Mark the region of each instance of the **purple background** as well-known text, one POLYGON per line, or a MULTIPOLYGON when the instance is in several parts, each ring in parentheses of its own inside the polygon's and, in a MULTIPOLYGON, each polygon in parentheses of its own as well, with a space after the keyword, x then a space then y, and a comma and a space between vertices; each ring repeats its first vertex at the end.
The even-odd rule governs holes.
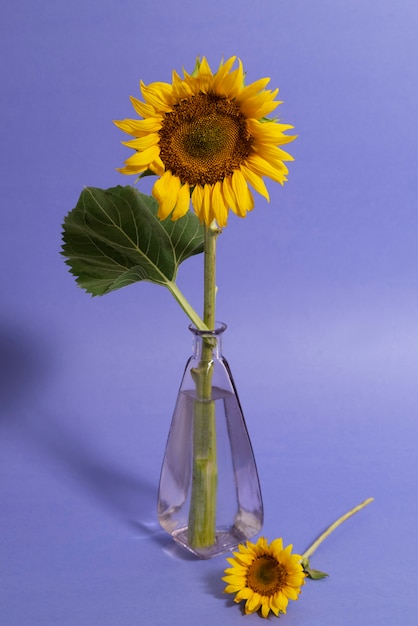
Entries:
MULTIPOLYGON (((178 551, 156 523, 155 500, 161 462, 180 377, 191 347, 186 318, 165 289, 142 283, 94 300, 77 288, 60 255, 60 224, 85 185, 107 187, 134 182, 114 171, 130 153, 110 120, 132 116, 129 95, 139 96, 138 81, 170 80, 171 70, 192 69, 196 55, 206 55, 214 69, 222 56, 241 56, 251 82, 267 74, 281 90, 280 118, 295 125, 299 138, 290 148, 295 157, 286 187, 270 183, 271 204, 257 196, 255 211, 244 220, 233 217, 219 242, 218 317, 230 325, 223 345, 238 387, 257 459, 265 503, 265 535, 270 539, 281 536, 301 553, 331 521, 370 495, 377 500, 328 539, 312 559, 312 566, 330 572, 329 580, 308 583, 283 620, 288 626, 415 624, 417 608, 417 372, 418 368, 417 115, 418 4, 410 0, 236 0, 135 2, 130 0, 20 1, 3 5, 1 24, 1 110, 0 507, 0 622, 6 626, 102 626, 242 624, 242 613, 222 591, 223 557, 201 563, 178 551)), ((180 271, 180 286, 200 308, 200 258, 187 261, 180 271)), ((254 614, 244 624, 262 623, 254 614)))

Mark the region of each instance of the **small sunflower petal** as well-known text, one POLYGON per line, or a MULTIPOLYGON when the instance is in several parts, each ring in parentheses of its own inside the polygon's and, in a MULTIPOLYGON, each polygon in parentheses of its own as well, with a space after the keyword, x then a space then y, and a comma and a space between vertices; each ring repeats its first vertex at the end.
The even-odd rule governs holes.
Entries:
POLYGON ((252 613, 256 611, 260 608, 262 602, 262 598, 260 594, 256 592, 253 592, 253 593, 248 599, 246 603, 245 609, 246 613, 252 613))
POLYGON ((277 552, 281 552, 283 549, 283 543, 282 538, 277 538, 270 543, 270 547, 277 555, 277 552))
POLYGON ((263 602, 261 607, 261 611, 262 617, 267 618, 270 612, 270 607, 268 602, 263 602))
MULTIPOLYGON (((240 591, 241 587, 240 585, 235 585, 229 584, 225 587, 224 592, 225 593, 236 593, 240 591)), ((221 579, 225 582, 229 582, 223 578, 221 579)))
MULTIPOLYGON (((292 546, 283 547, 282 539, 277 539, 269 544, 266 538, 260 537, 255 544, 248 542, 237 547, 239 552, 234 552, 234 558, 229 558, 228 562, 232 565, 238 565, 241 573, 243 569, 247 571, 239 576, 227 575, 224 580, 229 583, 225 591, 235 594, 235 602, 245 601, 245 614, 260 611, 262 617, 268 617, 271 610, 275 615, 286 612, 289 601, 298 599, 303 582, 303 578, 294 574, 295 568, 293 561, 292 546), (245 567, 237 560, 249 553, 253 559, 245 567)), ((234 566, 225 571, 234 570, 234 566)))
POLYGON ((248 587, 244 586, 237 592, 235 599, 236 602, 239 602, 243 600, 247 600, 249 598, 253 595, 253 591, 248 587))

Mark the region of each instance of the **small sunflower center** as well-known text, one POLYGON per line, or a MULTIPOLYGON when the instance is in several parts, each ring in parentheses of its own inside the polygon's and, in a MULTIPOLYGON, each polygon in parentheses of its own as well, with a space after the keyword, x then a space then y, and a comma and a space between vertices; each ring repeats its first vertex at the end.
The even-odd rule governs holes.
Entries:
POLYGON ((197 185, 213 184, 232 174, 245 160, 251 154, 253 140, 246 127, 246 119, 237 103, 211 93, 207 94, 200 93, 176 104, 171 111, 165 114, 159 134, 160 157, 167 170, 192 186, 197 185))
POLYGON ((249 567, 247 575, 247 586, 255 592, 265 596, 269 596, 273 595, 282 589, 286 583, 287 577, 287 572, 286 567, 278 562, 274 557, 268 555, 264 555, 256 558, 249 567))

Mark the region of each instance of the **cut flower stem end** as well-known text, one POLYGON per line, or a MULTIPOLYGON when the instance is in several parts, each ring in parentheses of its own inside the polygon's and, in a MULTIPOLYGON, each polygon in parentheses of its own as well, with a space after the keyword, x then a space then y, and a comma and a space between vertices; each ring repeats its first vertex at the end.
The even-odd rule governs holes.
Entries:
POLYGON ((375 500, 371 497, 355 507, 339 518, 332 524, 320 535, 316 541, 312 543, 310 547, 302 554, 302 561, 309 559, 323 541, 335 530, 344 522, 355 514, 360 511, 364 508, 369 504, 375 500))

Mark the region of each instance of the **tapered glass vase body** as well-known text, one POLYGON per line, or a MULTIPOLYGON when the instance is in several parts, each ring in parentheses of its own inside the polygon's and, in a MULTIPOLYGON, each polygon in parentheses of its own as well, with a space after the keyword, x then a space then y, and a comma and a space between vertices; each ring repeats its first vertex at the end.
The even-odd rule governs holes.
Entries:
POLYGON ((228 364, 222 355, 222 335, 227 326, 219 323, 214 331, 204 332, 190 327, 194 340, 193 354, 187 363, 179 391, 169 434, 161 472, 158 500, 158 516, 161 526, 182 546, 201 558, 209 558, 230 550, 260 532, 263 521, 263 506, 258 476, 252 448, 237 393, 228 364))

